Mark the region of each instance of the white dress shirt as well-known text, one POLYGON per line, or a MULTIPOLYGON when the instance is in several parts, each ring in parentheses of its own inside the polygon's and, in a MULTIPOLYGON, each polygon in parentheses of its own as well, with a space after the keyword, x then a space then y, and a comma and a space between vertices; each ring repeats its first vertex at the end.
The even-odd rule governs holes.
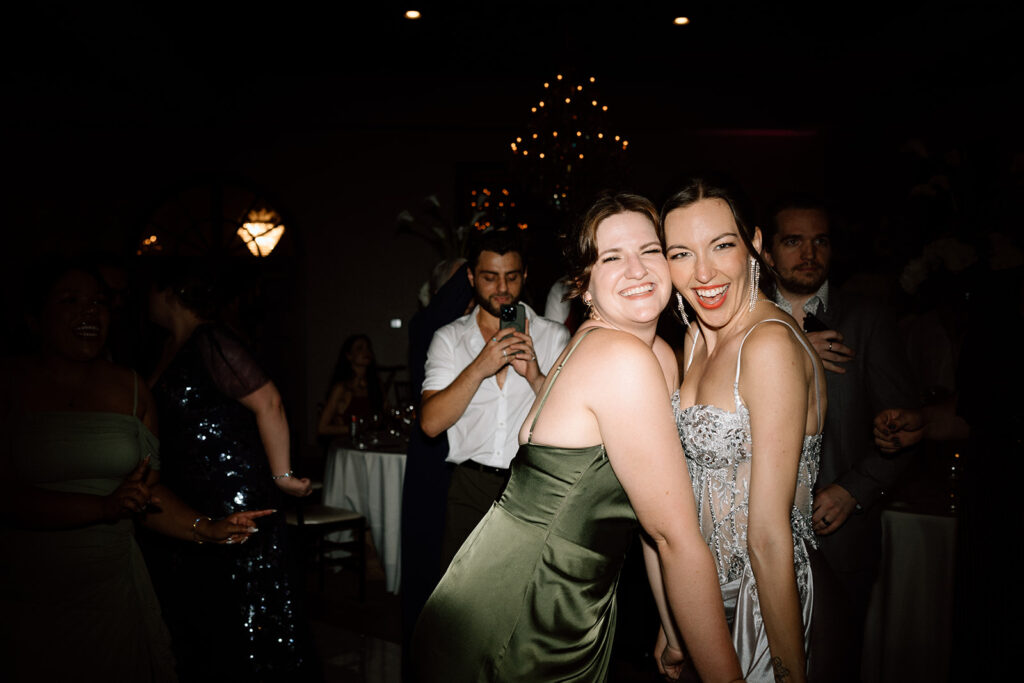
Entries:
MULTIPOLYGON (((447 431, 449 450, 447 461, 456 464, 471 460, 486 466, 508 468, 518 449, 519 430, 535 399, 535 393, 527 380, 509 366, 503 387, 499 388, 496 377, 492 375, 482 382, 463 414, 447 431)), ((478 306, 470 313, 441 328, 435 333, 428 350, 423 391, 439 391, 447 388, 479 354, 486 342, 477 324, 478 306)), ((524 303, 540 371, 546 375, 568 341, 570 334, 565 326, 542 317, 524 303)))

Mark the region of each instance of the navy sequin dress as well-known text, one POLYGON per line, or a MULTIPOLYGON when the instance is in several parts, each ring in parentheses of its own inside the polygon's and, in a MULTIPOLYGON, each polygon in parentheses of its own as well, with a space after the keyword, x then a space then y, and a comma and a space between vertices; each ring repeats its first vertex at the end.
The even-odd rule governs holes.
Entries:
MULTIPOLYGON (((198 544, 151 536, 145 546, 147 559, 169 629, 182 680, 295 680, 308 671, 310 652, 307 629, 298 609, 300 598, 288 572, 285 517, 280 512, 258 520, 259 531, 243 545, 198 544)), ((201 324, 183 346, 161 376, 153 391, 158 408, 161 439, 161 481, 193 508, 216 519, 238 511, 280 508, 281 494, 272 481, 270 468, 258 431, 254 413, 237 401, 269 381, 239 341, 224 329, 201 324)))

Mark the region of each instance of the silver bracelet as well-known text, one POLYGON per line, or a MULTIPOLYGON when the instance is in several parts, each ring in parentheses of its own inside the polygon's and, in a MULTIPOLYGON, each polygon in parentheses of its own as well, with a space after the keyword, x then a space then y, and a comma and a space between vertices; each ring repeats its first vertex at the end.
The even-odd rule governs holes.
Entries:
POLYGON ((272 475, 272 479, 276 481, 277 480, 285 478, 292 478, 294 475, 294 471, 290 470, 284 474, 276 475, 272 475))
POLYGON ((196 517, 192 525, 192 531, 193 541, 199 544, 203 544, 203 540, 199 539, 198 528, 198 523, 203 520, 210 521, 212 522, 211 518, 206 516, 201 515, 196 517))

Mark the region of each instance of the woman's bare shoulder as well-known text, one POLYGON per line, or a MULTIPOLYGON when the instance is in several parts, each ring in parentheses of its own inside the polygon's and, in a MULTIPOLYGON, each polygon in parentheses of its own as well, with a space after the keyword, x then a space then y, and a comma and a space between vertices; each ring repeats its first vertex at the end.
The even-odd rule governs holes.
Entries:
POLYGON ((626 332, 604 328, 600 328, 585 339, 574 352, 566 366, 567 370, 572 366, 571 383, 574 392, 584 395, 593 405, 606 404, 610 400, 618 401, 635 390, 660 394, 665 388, 664 371, 652 348, 635 336, 626 332))
POLYGON ((801 333, 785 325, 774 322, 757 325, 750 331, 742 347, 740 360, 742 364, 741 379, 755 379, 756 384, 772 385, 789 376, 791 381, 804 382, 812 371, 812 361, 796 335, 801 333))
POLYGON ((654 358, 654 350, 634 335, 623 331, 599 327, 587 336, 573 353, 573 357, 578 357, 586 362, 613 364, 617 365, 634 361, 640 358, 654 358))
POLYGON ((747 334, 743 343, 742 351, 744 356, 753 356, 762 357, 777 353, 787 354, 792 351, 801 349, 801 345, 796 336, 797 329, 770 319, 762 321, 751 328, 747 334))

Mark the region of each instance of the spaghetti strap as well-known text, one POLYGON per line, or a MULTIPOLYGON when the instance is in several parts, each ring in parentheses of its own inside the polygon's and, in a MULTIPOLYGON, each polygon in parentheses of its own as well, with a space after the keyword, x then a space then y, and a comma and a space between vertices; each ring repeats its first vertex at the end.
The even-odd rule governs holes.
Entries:
POLYGON ((770 318, 755 323, 747 332, 741 341, 737 357, 737 367, 734 382, 734 397, 738 408, 739 400, 738 386, 742 359, 742 348, 748 336, 760 325, 767 322, 776 322, 782 324, 788 328, 811 358, 814 375, 816 403, 817 435, 822 432, 822 425, 820 393, 820 381, 815 352, 808 344, 802 335, 798 334, 795 328, 784 320, 770 318))
POLYGON ((138 375, 133 370, 133 407, 132 416, 137 418, 138 398, 138 375))
POLYGON ((527 443, 532 443, 532 435, 537 421, 542 411, 551 389, 557 380, 557 378, 564 366, 580 344, 590 333, 598 328, 594 327, 585 331, 570 349, 561 362, 554 371, 551 380, 546 388, 539 404, 538 409, 534 417, 530 427, 527 443))

